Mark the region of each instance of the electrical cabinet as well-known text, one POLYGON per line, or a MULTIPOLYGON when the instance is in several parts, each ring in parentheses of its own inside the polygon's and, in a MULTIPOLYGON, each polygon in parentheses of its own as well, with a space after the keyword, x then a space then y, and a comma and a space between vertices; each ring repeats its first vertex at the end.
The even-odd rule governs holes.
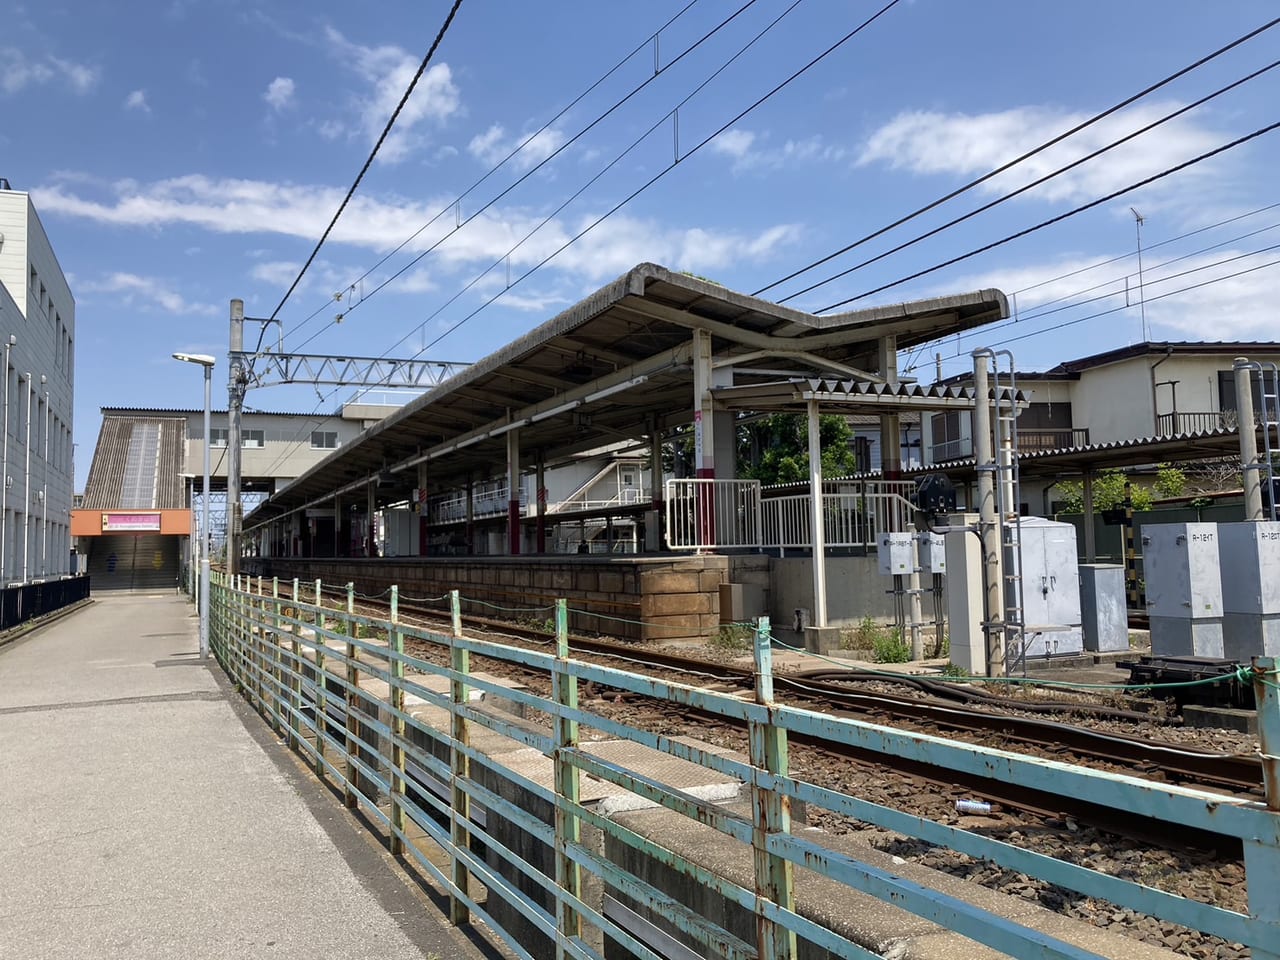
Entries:
POLYGON ((1218 658, 1224 657, 1224 622, 1222 617, 1214 618, 1162 617, 1150 616, 1149 621, 1153 656, 1170 657, 1188 656, 1218 658))
POLYGON ((1280 614, 1280 521, 1245 521, 1218 524, 1218 556, 1221 572, 1222 608, 1225 613, 1240 614, 1280 614))
POLYGON ((1218 525, 1219 549, 1224 617, 1224 657, 1246 663, 1254 656, 1280 656, 1280 521, 1245 521, 1218 525))
POLYGON ((944 545, 944 535, 939 533, 923 532, 918 535, 919 560, 921 572, 927 574, 946 574, 946 553, 944 545))
MULTIPOLYGON (((1084 646, 1075 529, 1072 525, 1030 516, 1021 520, 1020 527, 1022 565, 1019 571, 1016 557, 1006 557, 1006 572, 1021 577, 1026 657, 1080 653, 1084 646)), ((1016 651, 1010 651, 1011 660, 1016 656, 1016 651)))
POLYGON ((1123 651, 1129 649, 1124 567, 1117 564, 1083 564, 1078 567, 1083 621, 1083 641, 1085 649, 1092 652, 1108 652, 1123 651))
POLYGON ((1222 580, 1219 570, 1219 552, 1217 523, 1186 523, 1182 524, 1151 524, 1144 527, 1142 533, 1143 567, 1148 614, 1153 618, 1188 619, 1219 619, 1223 613, 1222 580))
POLYGON ((914 570, 914 558, 915 535, 911 533, 897 533, 888 532, 880 534, 877 542, 879 570, 882 575, 910 575, 914 570))
MULTIPOLYGON (((944 534, 944 546, 947 565, 952 572, 947 581, 946 600, 951 662, 974 675, 985 675, 989 672, 982 624, 984 619, 984 597, 980 541, 976 536, 961 529, 944 534)), ((977 514, 957 518, 952 522, 959 526, 977 522, 977 514)))

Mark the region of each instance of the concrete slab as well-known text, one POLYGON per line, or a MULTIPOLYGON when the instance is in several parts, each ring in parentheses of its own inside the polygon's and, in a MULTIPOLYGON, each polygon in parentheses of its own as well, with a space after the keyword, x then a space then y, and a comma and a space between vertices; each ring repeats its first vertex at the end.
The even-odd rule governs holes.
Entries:
POLYGON ((316 956, 416 960, 429 953, 452 957, 484 956, 472 942, 445 924, 386 864, 382 853, 298 764, 212 669, 196 657, 196 628, 189 604, 172 595, 118 594, 0 651, 0 741, 5 744, 6 776, 0 779, 0 809, 5 809, 5 830, 0 832, 0 863, 20 864, 21 882, 7 885, 0 917, 0 939, 6 955, 27 958, 240 957, 308 960, 316 956))

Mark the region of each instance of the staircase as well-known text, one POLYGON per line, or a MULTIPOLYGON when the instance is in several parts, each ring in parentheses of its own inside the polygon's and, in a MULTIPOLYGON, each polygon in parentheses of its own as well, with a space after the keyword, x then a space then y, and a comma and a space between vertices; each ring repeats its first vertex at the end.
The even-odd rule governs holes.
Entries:
POLYGON ((172 590, 177 586, 179 574, 179 537, 154 534, 116 534, 93 538, 88 564, 91 588, 94 593, 109 591, 145 591, 172 590))

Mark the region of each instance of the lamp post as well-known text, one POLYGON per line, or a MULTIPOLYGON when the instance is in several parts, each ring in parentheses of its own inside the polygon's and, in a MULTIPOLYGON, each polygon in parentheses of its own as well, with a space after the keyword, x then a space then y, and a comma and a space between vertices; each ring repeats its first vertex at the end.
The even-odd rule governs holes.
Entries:
POLYGON ((209 650, 210 505, 209 501, 210 487, 211 379, 215 358, 208 355, 173 353, 173 359, 200 365, 204 368, 204 387, 202 513, 200 557, 199 610, 199 653, 202 660, 208 656, 209 650))

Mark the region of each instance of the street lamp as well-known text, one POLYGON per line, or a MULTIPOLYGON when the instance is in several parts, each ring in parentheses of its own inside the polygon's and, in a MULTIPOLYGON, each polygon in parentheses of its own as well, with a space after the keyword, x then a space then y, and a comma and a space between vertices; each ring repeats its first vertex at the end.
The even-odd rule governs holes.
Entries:
POLYGON ((207 658, 209 651, 210 508, 209 496, 210 490, 211 379, 215 358, 208 355, 173 353, 173 359, 200 365, 204 368, 204 420, 202 509, 199 599, 199 654, 202 659, 207 658))

